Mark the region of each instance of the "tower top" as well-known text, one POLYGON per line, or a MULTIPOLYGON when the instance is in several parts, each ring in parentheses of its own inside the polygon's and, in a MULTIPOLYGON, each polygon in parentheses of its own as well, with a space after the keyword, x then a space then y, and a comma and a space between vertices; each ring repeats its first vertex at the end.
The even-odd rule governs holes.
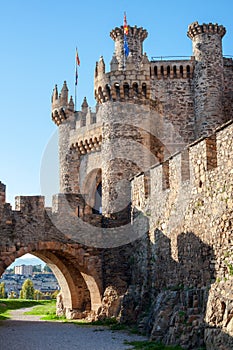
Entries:
MULTIPOLYGON (((142 42, 147 38, 148 34, 147 30, 141 27, 137 27, 136 24, 134 27, 128 26, 128 32, 127 36, 130 37, 134 37, 141 41, 142 42)), ((110 32, 110 36, 115 42, 119 36, 123 38, 124 34, 124 28, 122 25, 121 27, 117 27, 110 32)))
POLYGON ((221 38, 225 35, 226 31, 226 28, 223 26, 216 23, 214 24, 210 23, 201 25, 196 21, 189 25, 187 35, 190 39, 194 39, 195 36, 202 34, 219 34, 221 38))
MULTIPOLYGON (((141 27, 133 26, 135 27, 128 26, 127 43, 128 43, 129 53, 131 53, 134 63, 138 63, 141 61, 143 53, 143 41, 147 38, 148 34, 147 30, 141 27)), ((121 27, 117 27, 110 32, 110 36, 115 42, 115 55, 117 60, 119 64, 119 70, 121 70, 124 66, 124 28, 122 25, 121 27)))

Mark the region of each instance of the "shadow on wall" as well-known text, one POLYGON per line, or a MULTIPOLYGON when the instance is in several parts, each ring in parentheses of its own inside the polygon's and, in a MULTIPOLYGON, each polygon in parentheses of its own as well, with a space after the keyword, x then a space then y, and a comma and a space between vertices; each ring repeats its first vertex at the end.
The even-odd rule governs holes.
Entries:
POLYGON ((233 338, 226 331, 231 334, 233 327, 233 302, 230 296, 231 288, 229 283, 229 290, 226 288, 226 293, 222 293, 215 281, 216 274, 215 267, 215 256, 212 248, 208 245, 202 242, 194 233, 190 232, 178 234, 175 242, 171 241, 161 230, 155 230, 155 242, 151 247, 151 254, 153 262, 151 269, 151 281, 154 285, 152 288, 154 294, 152 298, 153 303, 149 315, 144 318, 140 325, 145 330, 150 334, 152 340, 160 341, 166 344, 180 344, 183 348, 197 350, 206 346, 208 350, 229 350, 233 349, 233 338), (176 256, 172 256, 172 252, 177 252, 176 256))

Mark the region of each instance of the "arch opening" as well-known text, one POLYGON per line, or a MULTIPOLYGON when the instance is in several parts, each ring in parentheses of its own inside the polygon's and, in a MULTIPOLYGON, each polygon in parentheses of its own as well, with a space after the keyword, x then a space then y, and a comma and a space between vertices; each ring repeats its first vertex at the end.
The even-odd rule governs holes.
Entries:
POLYGON ((20 251, 16 252, 7 265, 2 261, 0 261, 0 271, 3 272, 18 258, 25 254, 25 250, 45 262, 52 271, 55 276, 60 287, 60 294, 58 299, 60 304, 57 301, 57 313, 66 315, 67 319, 74 319, 85 318, 91 312, 97 312, 101 304, 101 292, 100 279, 96 272, 92 269, 93 274, 88 271, 88 267, 81 266, 79 262, 83 260, 85 252, 82 248, 75 249, 64 244, 56 242, 40 242, 31 250, 24 246, 21 253, 20 251))

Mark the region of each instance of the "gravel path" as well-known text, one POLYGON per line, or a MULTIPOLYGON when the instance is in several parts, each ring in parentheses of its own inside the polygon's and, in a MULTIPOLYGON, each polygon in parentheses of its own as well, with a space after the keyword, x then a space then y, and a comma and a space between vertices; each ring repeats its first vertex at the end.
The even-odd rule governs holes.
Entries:
POLYGON ((132 349, 131 346, 124 344, 125 341, 144 340, 145 338, 127 333, 122 331, 112 331, 100 326, 95 326, 91 327, 87 326, 79 326, 69 323, 42 321, 38 316, 24 315, 25 309, 19 309, 21 310, 16 310, 11 313, 11 319, 0 322, 0 349, 7 350, 121 350, 132 349))

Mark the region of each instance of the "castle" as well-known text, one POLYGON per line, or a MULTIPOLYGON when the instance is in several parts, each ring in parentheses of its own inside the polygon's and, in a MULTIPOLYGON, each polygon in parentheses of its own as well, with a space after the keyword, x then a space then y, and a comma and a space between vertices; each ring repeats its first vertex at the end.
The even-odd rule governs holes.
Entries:
POLYGON ((110 34, 115 43, 115 50, 110 65, 110 72, 106 72, 103 56, 95 66, 94 91, 97 104, 93 113, 84 97, 80 112, 76 111, 65 81, 60 93, 55 85, 52 96, 52 119, 59 128, 60 191, 53 199, 53 208, 44 208, 44 197, 17 197, 15 212, 5 202, 5 186, 1 183, 0 196, 1 272, 16 258, 28 251, 38 256, 48 263, 57 277, 62 289, 57 310, 71 318, 90 317, 99 318, 115 316, 122 322, 137 322, 142 330, 150 334, 151 338, 169 344, 179 344, 187 349, 198 349, 205 345, 209 349, 233 349, 233 298, 232 294, 233 272, 232 222, 233 218, 232 178, 233 135, 233 60, 222 56, 222 38, 227 30, 221 25, 209 23, 201 25, 194 21, 188 28, 188 36, 193 42, 193 52, 190 59, 161 60, 149 59, 143 51, 143 42, 148 35, 144 28, 129 27, 127 38, 129 50, 127 58, 124 52, 124 27, 115 28, 110 34))

